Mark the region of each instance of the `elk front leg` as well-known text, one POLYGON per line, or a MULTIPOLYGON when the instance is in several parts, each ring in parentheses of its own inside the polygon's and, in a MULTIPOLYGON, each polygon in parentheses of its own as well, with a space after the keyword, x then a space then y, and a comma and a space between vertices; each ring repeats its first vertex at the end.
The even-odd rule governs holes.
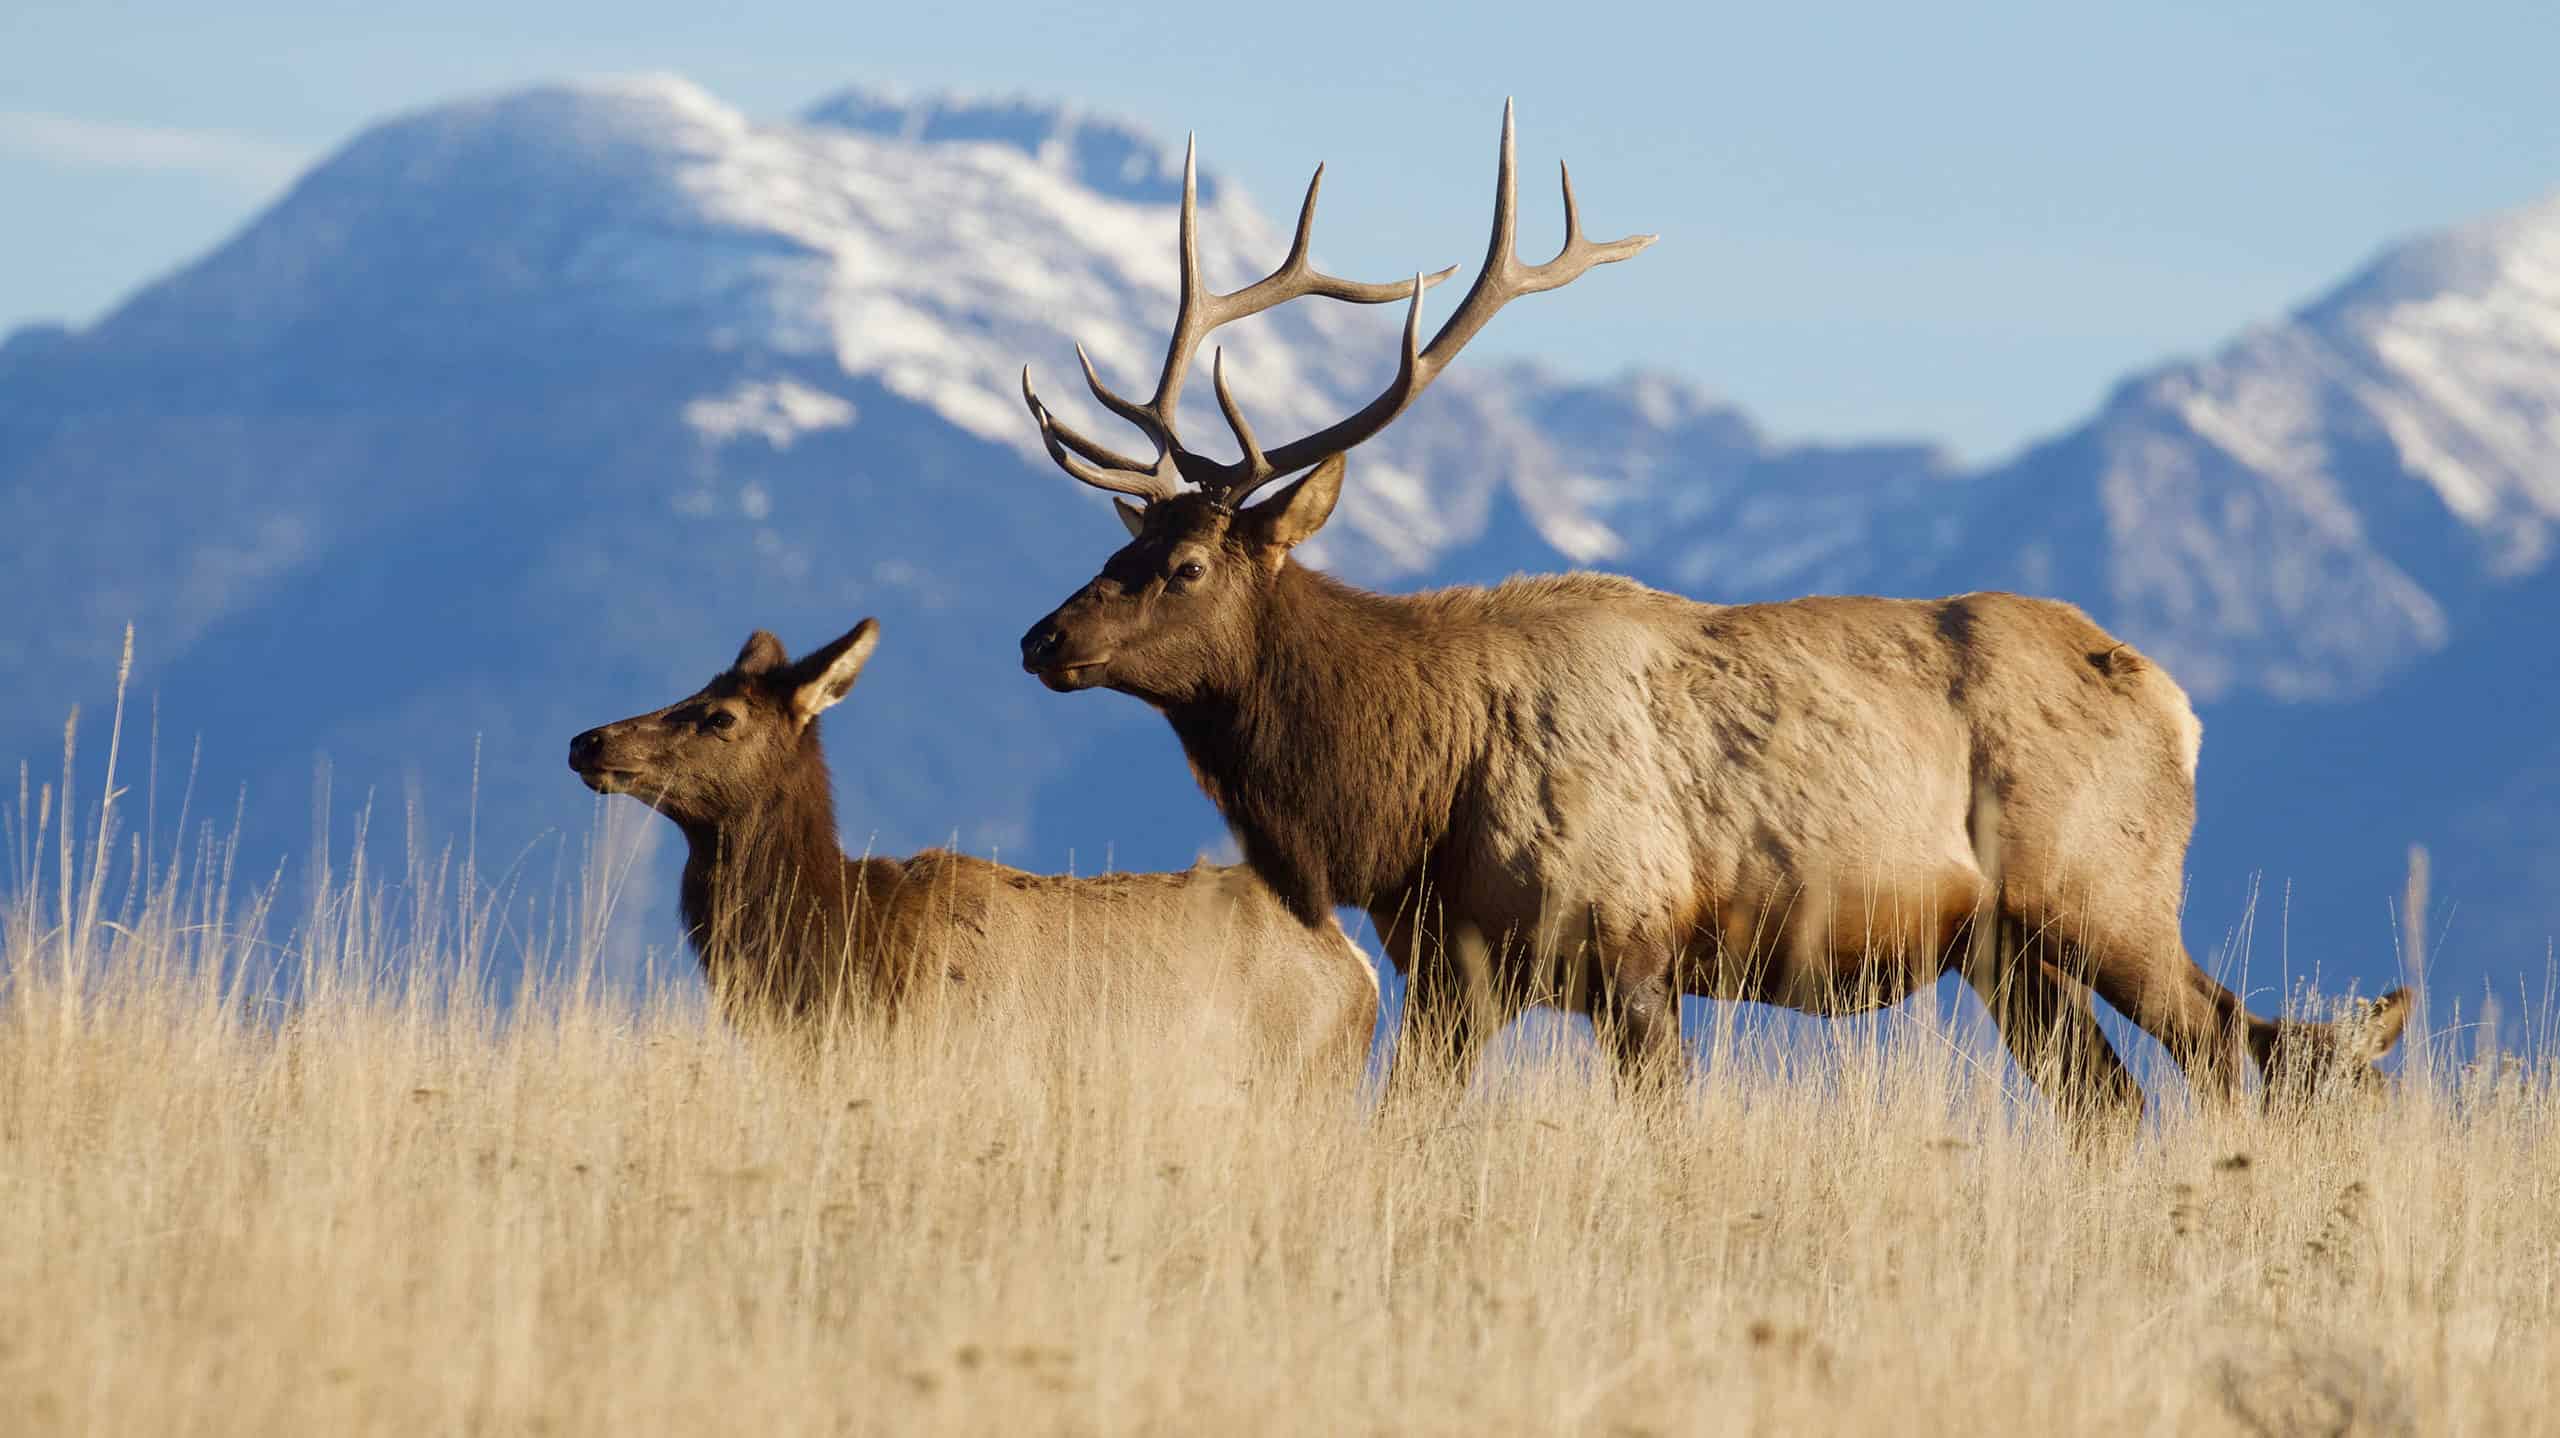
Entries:
POLYGON ((1691 1057, 1682 1041, 1680 995, 1663 965, 1639 976, 1615 975, 1603 983, 1592 1013, 1596 1036, 1613 1055, 1622 1085, 1632 1090, 1655 1092, 1675 1089, 1687 1079, 1691 1057))
POLYGON ((1471 924, 1451 923, 1438 944, 1420 924, 1397 935, 1406 941, 1396 947, 1405 954, 1406 994, 1396 1050, 1389 1077, 1389 1097, 1409 1092, 1424 1074, 1437 1074, 1462 1089, 1470 1079, 1482 1047, 1512 1016, 1503 999, 1508 987, 1498 981, 1493 950, 1471 924))
POLYGON ((1480 1022, 1480 1004, 1468 994, 1464 977, 1445 961, 1436 958, 1409 968, 1397 1041, 1389 1073, 1389 1097, 1407 1096, 1429 1076, 1440 1076, 1461 1089, 1467 1083, 1489 1027, 1480 1022))

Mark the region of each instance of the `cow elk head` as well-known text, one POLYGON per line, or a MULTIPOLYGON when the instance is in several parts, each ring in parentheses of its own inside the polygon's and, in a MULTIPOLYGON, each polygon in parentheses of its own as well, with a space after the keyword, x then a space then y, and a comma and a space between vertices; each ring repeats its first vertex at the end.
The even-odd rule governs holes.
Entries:
POLYGON ((718 829, 751 817, 814 778, 822 794, 828 782, 818 747, 815 719, 848 694, 877 641, 878 624, 868 617, 843 636, 793 662, 773 634, 759 629, 744 643, 732 665, 695 693, 662 708, 583 732, 570 741, 568 764, 592 790, 634 795, 688 830, 718 829))

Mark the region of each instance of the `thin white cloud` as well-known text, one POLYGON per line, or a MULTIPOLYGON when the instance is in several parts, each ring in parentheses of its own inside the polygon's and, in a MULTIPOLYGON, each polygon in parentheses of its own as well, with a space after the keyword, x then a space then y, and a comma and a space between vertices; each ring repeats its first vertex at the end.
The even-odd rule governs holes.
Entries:
POLYGON ((0 150, 63 166, 77 168, 191 173, 259 188, 280 184, 300 171, 311 159, 308 150, 251 136, 218 131, 178 129, 95 120, 48 112, 0 110, 0 150))

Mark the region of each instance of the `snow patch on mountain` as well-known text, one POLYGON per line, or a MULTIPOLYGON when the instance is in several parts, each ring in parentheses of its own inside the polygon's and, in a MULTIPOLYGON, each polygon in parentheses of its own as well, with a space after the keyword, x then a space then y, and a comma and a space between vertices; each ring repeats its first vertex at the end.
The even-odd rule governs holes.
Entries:
MULTIPOLYGON (((890 91, 856 87, 820 101, 803 112, 804 122, 920 145, 991 143, 1014 149, 1092 191, 1135 203, 1178 203, 1181 177, 1180 155, 1130 120, 1080 106, 1028 95, 972 95, 954 92, 908 97, 890 91)), ((1221 187, 1212 177, 1202 176, 1203 198, 1218 199, 1221 187)))
POLYGON ((2538 568, 2548 559, 2560 510, 2560 386, 2552 378, 2560 372, 2560 195, 2537 204, 2421 242, 2391 256, 2316 316, 2315 322, 2343 337, 2356 362, 2347 382, 2392 439, 2409 471, 2432 485, 2447 508, 2477 532, 2494 573, 2511 576, 2538 568))
MULTIPOLYGON (((1081 342, 1107 380, 1134 394, 1150 387, 1178 299, 1175 257, 1179 173, 1130 129, 1061 108, 1009 103, 989 112, 946 99, 899 104, 860 95, 838 96, 798 123, 754 124, 687 84, 655 78, 567 89, 542 108, 576 107, 653 153, 658 174, 685 203, 621 239, 611 264, 582 260, 585 273, 608 272, 670 307, 707 315, 705 341, 868 377, 971 434, 1047 464, 1019 394, 1026 359, 1050 404, 1070 422, 1110 442, 1136 445, 1082 396, 1073 350, 1081 342)), ((1218 334, 1240 396, 1265 436, 1313 431, 1366 401, 1392 364, 1392 315, 1363 325, 1334 306, 1310 303, 1270 314, 1218 334)), ((1416 469, 1389 452, 1366 476, 1331 550, 1369 574, 1425 567, 1438 546, 1416 515, 1442 506, 1416 469)), ((1249 282, 1286 253, 1286 239, 1236 186, 1204 183, 1200 225, 1204 273, 1222 289, 1249 282)), ((1186 433, 1213 452, 1225 432, 1197 384, 1184 409, 1186 433)), ((465 112, 412 123, 513 123, 495 112, 465 112)))

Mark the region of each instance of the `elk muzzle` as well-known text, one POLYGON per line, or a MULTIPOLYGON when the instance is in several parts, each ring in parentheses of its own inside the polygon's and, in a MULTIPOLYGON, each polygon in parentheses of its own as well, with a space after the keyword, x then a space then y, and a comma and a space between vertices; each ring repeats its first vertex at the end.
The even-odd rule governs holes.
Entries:
POLYGON ((1027 672, 1036 672, 1045 667, 1063 644, 1063 633, 1053 624, 1045 619, 1026 632, 1020 643, 1023 664, 1027 672))
POLYGON ((615 782, 622 775, 605 764, 605 750, 608 736, 606 728, 600 727, 580 733, 569 741, 568 766, 592 789, 599 793, 618 792, 615 782))
POLYGON ((1035 624, 1021 639, 1022 664, 1025 671, 1036 676, 1052 691, 1067 692, 1092 687, 1103 682, 1109 655, 1092 656, 1084 645, 1074 642, 1060 620, 1064 607, 1035 624))

